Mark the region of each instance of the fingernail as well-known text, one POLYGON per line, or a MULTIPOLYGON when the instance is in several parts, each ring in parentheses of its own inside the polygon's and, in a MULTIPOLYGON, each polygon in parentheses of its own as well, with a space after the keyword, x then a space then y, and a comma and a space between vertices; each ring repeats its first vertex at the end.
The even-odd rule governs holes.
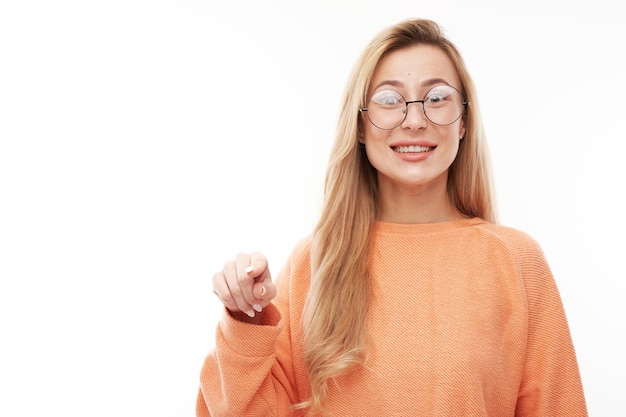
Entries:
POLYGON ((262 298, 264 296, 266 292, 266 288, 263 286, 261 286, 260 294, 262 298))
POLYGON ((249 317, 254 318, 255 316, 255 312, 252 310, 247 311, 246 313, 249 317))
POLYGON ((258 312, 262 312, 262 308, 261 305, 258 304, 254 304, 253 306, 254 310, 258 312))
POLYGON ((252 272, 254 268, 252 267, 254 266, 250 266, 246 268, 245 272, 248 273, 252 272))

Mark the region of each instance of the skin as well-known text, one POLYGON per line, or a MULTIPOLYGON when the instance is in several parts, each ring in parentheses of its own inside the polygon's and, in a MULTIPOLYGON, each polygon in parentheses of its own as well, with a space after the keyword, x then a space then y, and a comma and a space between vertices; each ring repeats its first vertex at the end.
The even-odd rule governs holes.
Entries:
POLYGON ((256 252, 249 254, 239 253, 234 260, 225 263, 223 270, 214 274, 213 279, 213 291, 230 312, 232 316, 238 320, 256 324, 260 323, 262 309, 267 306, 276 295, 277 291, 272 279, 265 256, 256 252))
MULTIPOLYGON (((421 104, 411 104, 408 109, 407 117, 401 125, 391 130, 381 130, 373 125, 364 117, 364 136, 361 141, 365 146, 369 161, 378 172, 381 221, 400 223, 429 223, 453 220, 464 217, 450 205, 446 191, 448 169, 456 157, 460 141, 464 134, 464 123, 462 118, 450 125, 444 126, 435 125, 425 117, 421 104), (398 145, 418 145, 432 147, 430 151, 424 153, 400 154, 393 148, 398 145)), ((422 99, 428 90, 438 84, 449 84, 461 91, 461 83, 452 63, 440 49, 427 45, 416 45, 392 52, 379 62, 373 76, 368 97, 382 89, 393 89, 399 92, 408 100, 422 99)), ((272 280, 266 257, 258 253, 238 254, 235 259, 226 263, 223 269, 213 275, 213 291, 235 319, 250 323, 261 323, 262 311, 276 295, 276 288, 272 280)))
MULTIPOLYGON (((391 130, 382 130, 370 123, 364 114, 364 136, 361 141, 365 146, 368 159, 378 172, 381 221, 397 223, 429 223, 453 220, 464 217, 450 205, 446 191, 448 170, 457 155, 460 141, 464 134, 463 117, 450 125, 442 126, 434 124, 425 117, 421 103, 409 104, 406 120, 401 125, 391 130), (435 147, 431 151, 423 153, 402 154, 393 149, 399 145, 417 145, 435 147)), ((452 62, 442 50, 432 45, 416 45, 391 52, 379 62, 373 75, 368 97, 381 90, 395 90, 404 96, 407 101, 421 99, 435 85, 448 84, 461 91, 461 83, 452 62)))

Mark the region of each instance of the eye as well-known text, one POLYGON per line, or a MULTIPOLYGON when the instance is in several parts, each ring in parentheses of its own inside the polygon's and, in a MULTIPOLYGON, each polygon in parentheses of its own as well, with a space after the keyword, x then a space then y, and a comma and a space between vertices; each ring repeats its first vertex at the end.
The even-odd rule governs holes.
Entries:
POLYGON ((374 104, 378 105, 382 107, 387 107, 392 108, 404 106, 405 99, 398 93, 394 91, 390 90, 382 90, 374 94, 370 100, 374 104))
POLYGON ((424 100, 426 104, 433 105, 441 105, 450 100, 453 99, 456 92, 456 90, 451 87, 447 86, 437 86, 430 90, 427 94, 424 100))

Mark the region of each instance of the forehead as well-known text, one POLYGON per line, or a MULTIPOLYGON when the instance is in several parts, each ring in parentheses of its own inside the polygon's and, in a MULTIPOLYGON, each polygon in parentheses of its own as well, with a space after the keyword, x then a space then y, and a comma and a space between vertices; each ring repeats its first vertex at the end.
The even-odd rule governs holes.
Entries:
POLYGON ((446 53, 436 46, 423 44, 418 44, 393 51, 381 59, 376 66, 371 82, 370 90, 375 89, 379 83, 387 81, 397 81, 409 88, 419 86, 433 79, 443 79, 448 83, 456 87, 460 87, 460 80, 457 72, 451 60, 446 53))

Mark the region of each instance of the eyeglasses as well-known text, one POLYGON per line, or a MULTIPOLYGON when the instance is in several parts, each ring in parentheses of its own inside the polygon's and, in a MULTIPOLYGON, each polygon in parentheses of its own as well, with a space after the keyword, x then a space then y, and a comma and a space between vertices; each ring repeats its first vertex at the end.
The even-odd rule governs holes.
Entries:
POLYGON ((437 125, 450 125, 459 119, 469 104, 468 102, 463 100, 461 93, 454 87, 447 85, 438 85, 429 90, 423 100, 406 101, 401 94, 393 90, 382 90, 375 93, 370 99, 367 107, 358 109, 361 113, 366 112, 370 122, 379 129, 390 130, 400 126, 406 118, 409 104, 422 103, 424 115, 429 121, 437 125))

